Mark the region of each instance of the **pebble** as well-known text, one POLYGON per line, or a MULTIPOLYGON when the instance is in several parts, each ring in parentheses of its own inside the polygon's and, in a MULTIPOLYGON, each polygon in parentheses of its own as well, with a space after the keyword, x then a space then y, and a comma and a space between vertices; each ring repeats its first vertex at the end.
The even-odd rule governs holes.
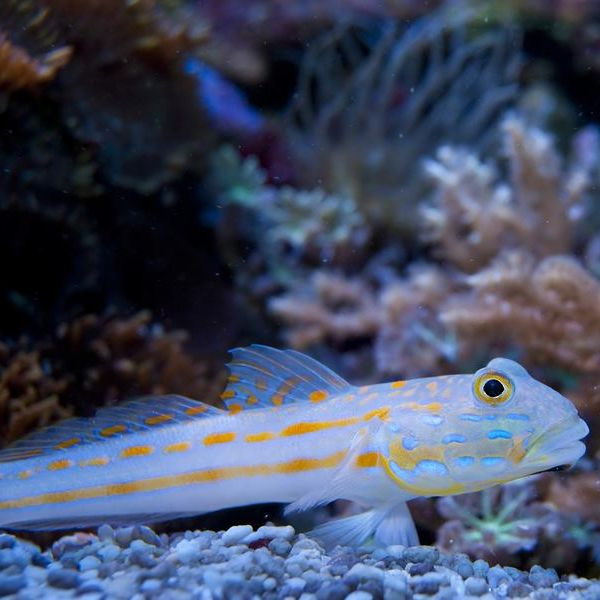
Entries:
POLYGON ((0 597, 9 596, 7 595, 15 594, 22 589, 26 587, 26 579, 24 575, 8 575, 0 574, 0 597))
POLYGON ((79 566, 81 571, 85 571, 93 569, 98 569, 101 564, 102 564, 99 558, 93 555, 89 555, 81 559, 79 566))
POLYGON ((344 577, 344 581, 357 580, 359 581, 364 580, 369 580, 382 581, 385 573, 379 568, 367 565, 361 563, 357 563, 350 569, 344 577))
POLYGON ((559 581, 559 579, 555 569, 550 568, 546 569, 538 565, 534 565, 531 569, 529 575, 529 581, 536 589, 552 586, 559 581))
POLYGON ((373 595, 367 592, 363 591, 355 591, 351 593, 346 597, 346 600, 372 600, 373 596, 373 595))
POLYGON ((478 577, 468 577, 465 582, 465 592, 469 595, 477 596, 481 596, 487 593, 489 589, 489 585, 485 579, 478 577))
POLYGON ((223 533, 221 540, 226 546, 230 546, 238 544, 247 537, 253 532, 253 528, 249 525, 236 525, 238 526, 233 526, 223 533))
POLYGON ((487 576, 488 582, 492 588, 496 588, 502 583, 508 583, 511 579, 506 570, 498 565, 497 565, 489 569, 487 576))
POLYGON ((75 571, 67 569, 57 568, 58 569, 53 569, 48 572, 47 582, 50 586, 61 589, 72 589, 78 587, 80 580, 79 574, 75 571))
POLYGON ((482 560, 471 561, 465 554, 441 554, 436 548, 425 546, 409 548, 400 545, 374 549, 338 547, 327 553, 316 540, 294 533, 293 528, 266 525, 254 531, 249 525, 239 525, 219 534, 209 531, 192 531, 171 535, 158 535, 150 528, 141 526, 113 529, 108 526, 99 527, 98 534, 79 533, 56 540, 51 551, 41 552, 37 546, 9 535, 0 534, 0 596, 17 596, 19 600, 32 600, 42 597, 66 598, 74 597, 92 600, 108 598, 185 600, 191 596, 200 600, 226 599, 241 600, 263 597, 267 600, 408 600, 412 599, 453 600, 457 598, 531 598, 535 600, 599 600, 600 583, 572 576, 560 580, 555 570, 534 565, 528 573, 509 566, 492 566, 482 560))

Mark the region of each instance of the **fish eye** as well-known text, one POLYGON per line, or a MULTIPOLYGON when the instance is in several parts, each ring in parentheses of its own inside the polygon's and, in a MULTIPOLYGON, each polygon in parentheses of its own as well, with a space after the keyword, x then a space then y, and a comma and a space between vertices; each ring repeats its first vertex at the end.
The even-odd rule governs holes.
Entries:
POLYGON ((513 396, 514 387, 510 379, 506 376, 496 371, 488 371, 476 376, 473 387, 476 397, 483 403, 494 406, 505 404, 513 396))

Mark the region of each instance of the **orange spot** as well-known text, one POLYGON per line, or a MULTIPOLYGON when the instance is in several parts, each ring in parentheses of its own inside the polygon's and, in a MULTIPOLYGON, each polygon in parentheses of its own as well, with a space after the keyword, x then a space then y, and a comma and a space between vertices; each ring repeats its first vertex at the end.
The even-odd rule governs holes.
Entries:
POLYGON ((231 415, 233 415, 237 414, 243 410, 243 406, 239 403, 233 403, 229 405, 229 411, 231 415))
POLYGON ((527 452, 524 446, 524 440, 526 436, 522 435, 516 437, 511 448, 508 453, 508 457, 512 462, 517 464, 521 462, 525 456, 527 452))
POLYGON ((302 422, 290 425, 281 431, 280 436, 290 436, 301 435, 318 431, 355 424, 360 420, 355 417, 330 421, 316 422, 302 422))
POLYGON ((267 384, 265 380, 260 378, 258 378, 255 383, 257 389, 261 391, 265 391, 267 388, 267 384))
POLYGON ((234 397, 235 397, 236 393, 234 390, 225 390, 220 396, 221 399, 224 400, 230 399, 234 397))
POLYGON ((76 438, 71 438, 62 442, 58 443, 55 447, 57 449, 66 449, 71 447, 81 442, 81 438, 75 437, 76 438))
POLYGON ((127 428, 123 425, 116 425, 109 427, 105 428, 100 431, 100 434, 105 437, 109 437, 117 434, 125 432, 127 428))
POLYGON ((312 392, 309 396, 310 401, 315 403, 320 402, 326 399, 327 399, 328 395, 329 395, 327 391, 323 390, 317 390, 312 392))
POLYGON ((17 477, 22 480, 27 479, 33 475, 33 471, 31 470, 23 470, 18 473, 17 477))
POLYGON ((192 416, 200 414, 206 411, 208 406, 200 404, 197 406, 190 407, 185 410, 185 411, 187 415, 192 416))
POLYGON ((133 446, 125 448, 121 453, 121 457, 125 458, 150 455, 154 452, 154 447, 147 445, 143 445, 139 446, 133 446))
POLYGON ((405 397, 409 397, 415 394, 417 388, 415 387, 417 386, 411 386, 402 393, 402 396, 405 397))
POLYGON ((70 467, 73 465, 72 461, 64 459, 62 460, 57 460, 52 462, 48 464, 47 468, 52 471, 62 470, 70 467))
POLYGON ((355 399, 355 395, 353 394, 347 394, 347 395, 343 397, 344 401, 351 401, 355 399))
POLYGON ((378 418, 384 421, 389 419, 390 407, 381 407, 383 408, 376 409, 365 414, 363 418, 366 421, 370 420, 374 418, 378 418))
POLYGON ((431 393, 435 393, 436 392, 438 387, 438 383, 435 381, 434 381, 427 384, 426 383, 426 387, 431 393))
POLYGON ((235 440, 236 436, 235 432, 225 432, 223 433, 218 433, 209 435, 204 438, 203 443, 206 445, 210 445, 230 442, 235 440))
POLYGON ((169 453, 175 453, 187 451, 191 448, 191 443, 186 441, 187 442, 182 442, 171 444, 165 447, 164 448, 164 452, 169 453))
POLYGON ((230 383, 236 383, 240 381, 240 377, 232 374, 227 377, 227 381, 230 383))
POLYGON ((416 402, 410 402, 408 403, 403 403, 402 407, 417 411, 425 411, 433 413, 439 413, 442 409, 442 403, 435 402, 424 404, 420 404, 416 402))
POLYGON ((173 419, 173 415, 163 414, 152 417, 146 419, 145 422, 148 425, 155 425, 163 423, 169 421, 173 419))
POLYGON ((274 394, 271 398, 272 403, 276 406, 280 406, 283 402, 283 396, 280 394, 274 394))
POLYGON ((84 460, 79 462, 79 466, 83 467, 92 466, 103 466, 109 463, 109 459, 106 457, 96 457, 98 458, 87 459, 89 460, 84 460))
POLYGON ((398 380, 391 383, 390 386, 393 389, 398 389, 403 387, 406 385, 406 381, 402 380, 398 380))
POLYGON ((249 395, 247 400, 247 404, 250 405, 258 404, 257 403, 258 401, 255 395, 249 395))
POLYGON ((269 432, 260 432, 262 433, 251 434, 245 435, 245 442, 261 442, 270 440, 275 438, 276 434, 269 432))
POLYGON ((379 463, 379 452, 368 452, 362 454, 357 457, 355 462, 356 466, 363 468, 376 467, 379 463))

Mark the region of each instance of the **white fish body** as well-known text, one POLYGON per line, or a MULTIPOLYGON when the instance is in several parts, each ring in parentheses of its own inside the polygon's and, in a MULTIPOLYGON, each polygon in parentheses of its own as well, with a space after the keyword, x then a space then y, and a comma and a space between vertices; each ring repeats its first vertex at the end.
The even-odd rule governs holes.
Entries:
POLYGON ((416 496, 453 494, 480 489, 548 468, 576 461, 585 449, 579 439, 588 433, 571 402, 532 378, 518 364, 498 358, 477 374, 392 382, 359 388, 352 386, 316 361, 295 352, 256 346, 234 351, 229 385, 223 396, 229 410, 223 411, 183 397, 169 396, 131 402, 116 408, 102 409, 94 419, 73 419, 23 440, 0 454, 0 527, 16 529, 54 529, 112 523, 151 522, 249 504, 268 502, 291 503, 289 510, 302 510, 340 498, 354 500, 368 508, 361 514, 329 523, 314 532, 327 542, 360 544, 373 534, 380 543, 418 543, 416 532, 405 503, 416 496), (511 388, 510 397, 490 396, 491 402, 482 402, 483 378, 511 388))

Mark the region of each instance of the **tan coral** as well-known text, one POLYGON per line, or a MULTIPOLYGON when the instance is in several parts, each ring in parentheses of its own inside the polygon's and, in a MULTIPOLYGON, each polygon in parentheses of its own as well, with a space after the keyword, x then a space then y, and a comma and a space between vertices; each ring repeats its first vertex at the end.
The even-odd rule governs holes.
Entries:
POLYGON ((520 349, 528 363, 545 363, 565 368, 574 373, 587 374, 597 373, 600 368, 600 282, 591 275, 573 258, 562 256, 548 257, 538 264, 526 253, 514 251, 505 253, 488 268, 466 279, 471 291, 454 297, 442 308, 442 320, 452 328, 463 342, 480 344, 504 342, 520 349))
POLYGON ((426 162, 426 170, 436 186, 433 202, 421 210, 424 223, 424 239, 434 244, 440 257, 448 260, 465 272, 472 273, 485 266, 504 248, 521 248, 538 257, 567 253, 572 245, 575 221, 581 216, 581 208, 590 179, 589 166, 577 161, 570 169, 563 169, 551 136, 538 128, 529 126, 518 116, 510 116, 503 121, 502 131, 505 153, 508 158, 509 176, 506 182, 499 180, 495 167, 484 163, 467 150, 448 147, 440 148, 436 159, 426 162))
POLYGON ((6 344, 0 344, 0 446, 13 441, 28 431, 42 427, 52 422, 70 415, 72 411, 60 404, 59 397, 67 389, 68 383, 65 377, 56 378, 44 371, 39 351, 11 350, 6 344))
POLYGON ((149 312, 143 311, 129 318, 107 317, 87 315, 62 325, 53 338, 34 344, 24 341, 15 349, 0 344, 0 446, 32 431, 73 414, 89 416, 96 408, 127 399, 133 396, 178 393, 216 405, 226 378, 221 356, 218 361, 194 356, 185 349, 186 333, 181 331, 166 331, 158 324, 153 322, 149 312))
POLYGON ((280 319, 290 326, 285 335, 293 347, 304 348, 313 344, 325 341, 341 342, 349 339, 375 335, 379 325, 375 295, 366 283, 357 278, 350 279, 334 272, 317 271, 303 288, 270 300, 269 308, 274 317, 280 319))

